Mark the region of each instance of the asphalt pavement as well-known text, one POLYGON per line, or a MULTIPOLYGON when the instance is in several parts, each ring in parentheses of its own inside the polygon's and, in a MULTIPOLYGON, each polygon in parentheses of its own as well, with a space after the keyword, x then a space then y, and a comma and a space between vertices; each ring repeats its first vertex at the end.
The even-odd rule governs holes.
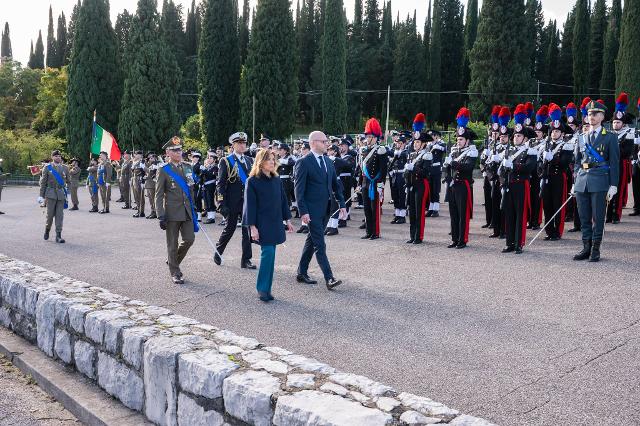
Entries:
MULTIPOLYGON (((182 266, 186 281, 185 286, 172 285, 166 265, 165 237, 155 220, 137 219, 115 202, 109 215, 88 214, 88 193, 81 187, 81 210, 65 212, 64 245, 43 241, 44 211, 36 205, 36 188, 5 187, 0 208, 8 214, 0 216, 0 252, 146 302, 170 308, 176 312, 322 360, 342 370, 365 375, 402 390, 424 395, 464 412, 506 425, 608 424, 615 425, 638 424, 640 408, 640 218, 628 216, 627 208, 621 224, 607 225, 600 263, 573 262, 571 256, 581 248, 580 235, 567 233, 560 242, 537 241, 521 255, 499 253, 505 240, 490 239, 482 226, 481 187, 476 183, 475 215, 471 227, 469 247, 463 250, 447 249, 449 226, 447 205, 443 203, 441 217, 427 220, 424 245, 405 245, 409 225, 390 225, 392 206, 385 205, 381 240, 360 240, 362 211, 356 211, 347 228, 327 239, 329 256, 335 275, 345 283, 332 293, 322 285, 311 286, 295 283, 296 268, 305 235, 290 234, 285 246, 278 247, 273 291, 276 301, 265 305, 256 299, 254 271, 240 269, 240 236, 238 232, 229 245, 221 268, 212 262, 212 250, 201 232, 182 266)), ((217 225, 205 225, 206 233, 215 241, 223 228, 217 225)), ((321 280, 318 266, 313 260, 309 275, 321 280)), ((259 248, 254 246, 254 262, 259 263, 259 248)))

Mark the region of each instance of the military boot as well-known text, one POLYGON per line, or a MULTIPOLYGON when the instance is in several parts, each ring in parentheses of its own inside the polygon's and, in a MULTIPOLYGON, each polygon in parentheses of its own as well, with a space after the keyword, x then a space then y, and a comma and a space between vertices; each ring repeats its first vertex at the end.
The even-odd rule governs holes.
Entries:
POLYGON ((44 239, 44 240, 48 240, 49 238, 50 232, 50 228, 45 228, 44 239))
POLYGON ((591 250, 592 242, 591 240, 583 240, 583 249, 573 257, 573 260, 579 261, 580 260, 584 260, 588 259, 591 254, 591 250))
POLYGON ((61 231, 56 231, 56 243, 65 243, 65 241, 62 237, 61 235, 61 231))
POLYGON ((589 262, 598 262, 600 259, 600 252, 601 240, 594 240, 593 242, 593 246, 591 252, 589 260, 589 262))

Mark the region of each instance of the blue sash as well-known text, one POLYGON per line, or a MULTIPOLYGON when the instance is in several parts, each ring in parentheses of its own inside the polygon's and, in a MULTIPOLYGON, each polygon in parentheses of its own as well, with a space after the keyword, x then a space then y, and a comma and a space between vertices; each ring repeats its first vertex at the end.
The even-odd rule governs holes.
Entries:
POLYGON ((64 206, 64 210, 68 208, 68 204, 67 197, 68 195, 66 187, 63 179, 57 171, 53 168, 51 164, 50 165, 49 163, 48 168, 50 172, 54 177, 59 185, 63 188, 65 196, 64 206))
POLYGON ((89 178, 90 187, 91 195, 92 195, 96 194, 98 190, 98 186, 96 180, 93 176, 94 175, 89 174, 88 178, 89 178))
MULTIPOLYGON (((246 173, 240 164, 237 167, 238 171, 238 175, 240 178, 244 186, 246 183, 247 177, 246 173)), ((236 165, 236 160, 234 155, 233 154, 227 157, 232 169, 237 166, 236 165)))
POLYGON ((368 193, 370 199, 373 200, 375 197, 375 183, 380 177, 380 170, 373 178, 371 177, 365 163, 362 168, 366 178, 367 178, 369 182, 369 186, 368 193))
POLYGON ((104 174, 105 176, 105 171, 104 166, 98 168, 98 181, 99 185, 103 186, 105 185, 104 174))
MULTIPOLYGON (((602 163, 607 161, 587 142, 585 142, 585 148, 589 155, 594 158, 597 161, 595 162, 602 163)), ((604 166, 602 167, 607 167, 608 169, 608 166, 604 166)))
POLYGON ((196 171, 192 171, 192 177, 193 179, 195 184, 198 185, 199 183, 199 176, 194 172, 196 171))
POLYGON ((187 197, 189 201, 191 209, 192 215, 192 219, 194 230, 194 232, 198 232, 199 228, 197 220, 197 216, 195 211, 194 204, 192 198, 190 189, 185 180, 179 175, 174 172, 171 168, 171 164, 165 164, 162 168, 168 175, 176 181, 187 197))

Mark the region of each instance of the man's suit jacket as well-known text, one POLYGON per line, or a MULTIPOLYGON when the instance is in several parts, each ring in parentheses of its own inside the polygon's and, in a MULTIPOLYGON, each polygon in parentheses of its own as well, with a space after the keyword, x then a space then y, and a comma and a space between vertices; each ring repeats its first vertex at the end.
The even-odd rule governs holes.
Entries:
POLYGON ((595 140, 591 145, 604 159, 608 163, 609 167, 601 167, 589 169, 584 169, 581 163, 588 163, 595 160, 585 151, 585 142, 588 141, 588 135, 584 135, 578 138, 578 143, 575 148, 575 168, 577 171, 574 188, 576 192, 607 192, 610 186, 617 186, 618 184, 620 170, 620 153, 618 141, 616 135, 602 128, 597 136, 595 140))
POLYGON ((337 176, 333 162, 326 157, 323 157, 326 168, 326 172, 321 168, 313 152, 311 152, 296 162, 294 170, 295 180, 295 193, 299 211, 301 215, 309 214, 312 220, 315 218, 321 218, 327 216, 332 195, 337 201, 340 208, 345 208, 345 202, 341 183, 337 176))

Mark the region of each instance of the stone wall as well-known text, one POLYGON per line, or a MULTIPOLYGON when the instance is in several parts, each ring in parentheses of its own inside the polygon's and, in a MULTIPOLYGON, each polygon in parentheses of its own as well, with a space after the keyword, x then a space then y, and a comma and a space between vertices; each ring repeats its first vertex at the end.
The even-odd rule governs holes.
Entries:
POLYGON ((131 409, 142 412, 150 420, 159 425, 344 425, 352 426, 447 424, 456 425, 490 425, 485 420, 465 415, 427 398, 399 391, 362 376, 341 372, 324 363, 223 330, 173 313, 169 310, 127 298, 36 266, 0 255, 0 323, 39 347, 42 351, 94 380, 100 387, 131 409))

